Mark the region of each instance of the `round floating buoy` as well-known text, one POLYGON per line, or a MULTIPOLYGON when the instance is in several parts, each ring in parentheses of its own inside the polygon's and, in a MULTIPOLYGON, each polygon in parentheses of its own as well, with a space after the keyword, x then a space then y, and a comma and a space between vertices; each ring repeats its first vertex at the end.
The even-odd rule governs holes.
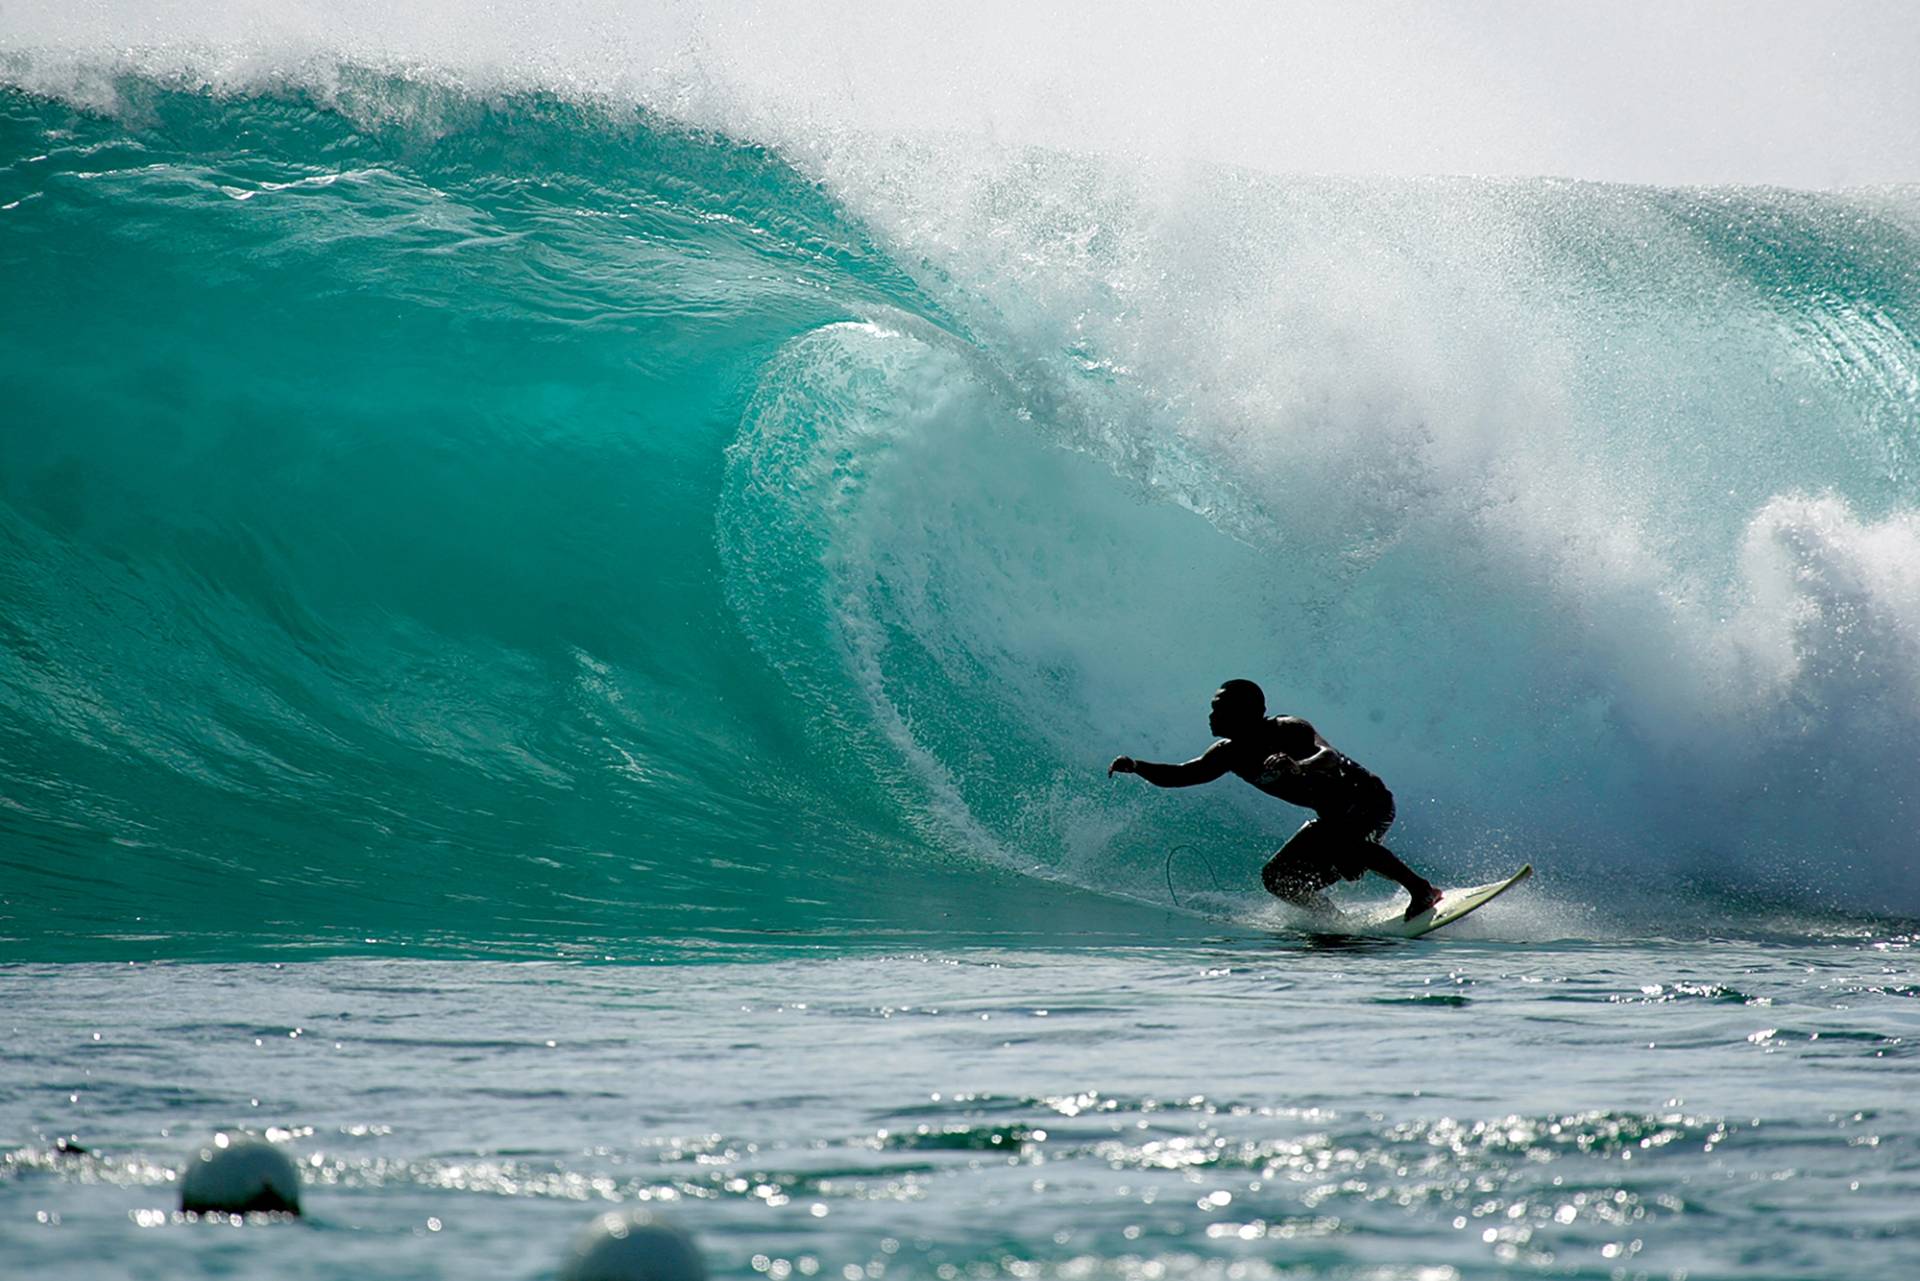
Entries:
POLYGON ((299 1213, 299 1178, 292 1161, 282 1149, 259 1138, 222 1132, 191 1155, 180 1181, 183 1211, 241 1213, 260 1211, 299 1213))
POLYGON ((576 1239, 561 1272, 561 1281, 706 1281, 706 1268, 695 1243, 687 1233, 645 1208, 606 1213, 596 1218, 576 1239))

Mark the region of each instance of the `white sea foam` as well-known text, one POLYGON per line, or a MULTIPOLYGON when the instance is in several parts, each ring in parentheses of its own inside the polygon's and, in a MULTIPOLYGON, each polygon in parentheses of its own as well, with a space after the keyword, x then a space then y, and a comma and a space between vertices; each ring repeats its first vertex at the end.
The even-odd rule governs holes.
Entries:
MULTIPOLYGON (((1776 370, 1851 321, 1815 296, 1764 290, 1741 261, 1698 244, 1688 219, 1738 220, 1703 196, 1549 184, 1303 182, 1003 148, 843 139, 817 163, 979 342, 995 374, 966 393, 882 395, 864 408, 861 430, 894 442, 838 515, 832 564, 861 585, 834 597, 872 705, 901 730, 920 769, 999 847, 1059 850, 1075 879, 1098 878, 1131 847, 1131 883, 1149 889, 1166 843, 1197 829, 1248 858, 1284 833, 1236 801, 1123 793, 1098 776, 1104 751, 1177 759, 1200 748, 1205 694, 1225 675, 1250 675, 1388 777, 1402 797, 1402 838, 1455 877, 1553 853, 1582 866, 1672 862, 1731 883, 1910 907, 1911 743, 1919 732, 1912 447, 1887 415, 1886 388, 1914 371, 1885 354, 1874 368, 1806 359, 1792 406, 1766 394, 1776 370), (1045 451, 1061 447, 1122 482, 1118 495, 1045 451), (981 741, 1031 745, 996 761, 981 741), (1800 496, 1821 478, 1848 491, 1800 496)), ((1800 210, 1755 196, 1768 218, 1791 216, 1804 236, 1878 235, 1895 256, 1907 233, 1841 198, 1800 210)))

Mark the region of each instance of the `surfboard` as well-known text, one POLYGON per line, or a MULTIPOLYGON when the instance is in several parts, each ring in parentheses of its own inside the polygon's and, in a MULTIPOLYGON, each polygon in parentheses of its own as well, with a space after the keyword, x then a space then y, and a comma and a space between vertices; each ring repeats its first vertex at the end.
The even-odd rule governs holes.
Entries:
POLYGON ((1439 905, 1409 920, 1403 917, 1403 907, 1386 906, 1369 912, 1353 913, 1336 911, 1326 919, 1322 933, 1354 936, 1416 938, 1442 928, 1468 915, 1529 877, 1533 869, 1529 863, 1505 879, 1482 885, 1460 888, 1444 888, 1439 905))

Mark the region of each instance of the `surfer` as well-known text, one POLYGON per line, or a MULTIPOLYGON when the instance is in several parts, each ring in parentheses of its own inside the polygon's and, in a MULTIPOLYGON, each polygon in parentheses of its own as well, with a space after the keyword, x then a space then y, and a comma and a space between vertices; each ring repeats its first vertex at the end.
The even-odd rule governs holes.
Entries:
POLYGON ((1379 778, 1331 746, 1305 719, 1289 716, 1267 717, 1264 691, 1253 681, 1238 679, 1226 681, 1212 698, 1209 727, 1220 738, 1196 759, 1176 764, 1142 761, 1123 755, 1114 759, 1108 773, 1132 773, 1159 787, 1182 787, 1208 783, 1232 773, 1270 795, 1316 812, 1262 868, 1262 882, 1271 894, 1303 907, 1321 907, 1319 891, 1339 879, 1356 880, 1371 870, 1403 886, 1411 897, 1405 918, 1410 920, 1438 904, 1442 893, 1379 843, 1396 817, 1392 794, 1379 778))

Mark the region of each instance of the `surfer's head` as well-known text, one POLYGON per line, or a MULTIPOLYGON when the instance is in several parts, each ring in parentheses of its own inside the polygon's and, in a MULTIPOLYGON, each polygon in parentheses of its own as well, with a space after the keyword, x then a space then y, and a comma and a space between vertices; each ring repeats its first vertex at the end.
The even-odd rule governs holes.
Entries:
POLYGON ((1209 720, 1210 731, 1220 737, 1232 738, 1248 732, 1265 717, 1265 695, 1257 684, 1249 680, 1234 679, 1225 682, 1213 696, 1209 720))

